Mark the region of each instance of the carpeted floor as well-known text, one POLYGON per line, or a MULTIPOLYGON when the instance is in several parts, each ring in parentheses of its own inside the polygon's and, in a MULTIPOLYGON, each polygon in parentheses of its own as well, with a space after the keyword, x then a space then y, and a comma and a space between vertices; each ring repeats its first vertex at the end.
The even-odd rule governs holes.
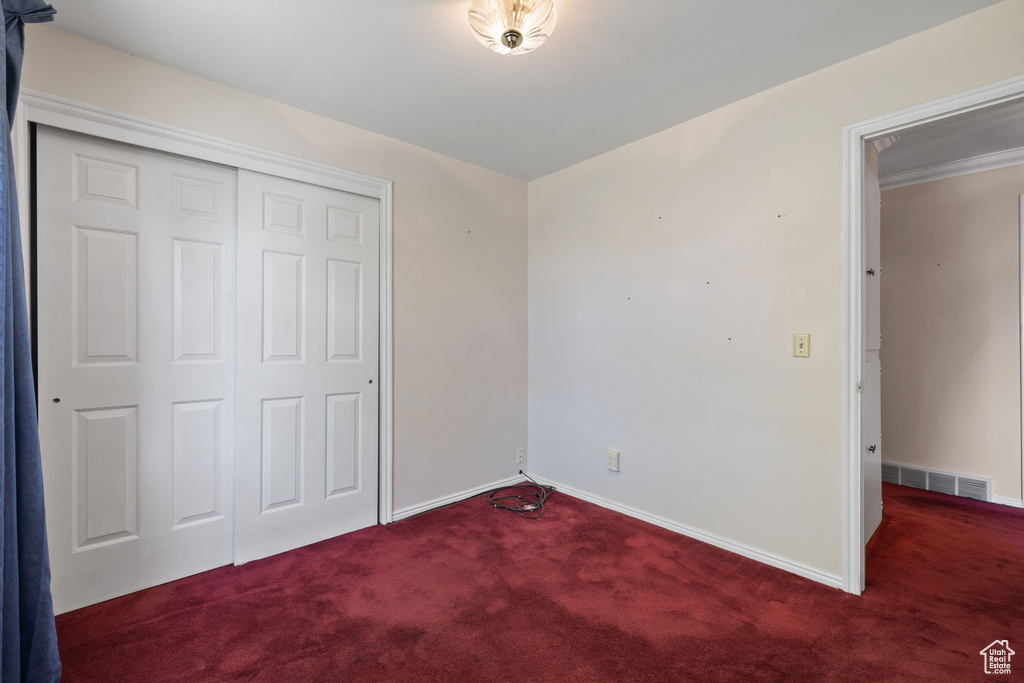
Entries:
MULTIPOLYGON (((1024 511, 888 485, 885 490, 886 519, 869 546, 867 593, 860 599, 564 495, 553 494, 545 517, 533 522, 490 508, 479 498, 385 527, 375 527, 245 566, 220 569, 60 616, 58 630, 66 681, 538 681, 560 682, 722 680, 747 681, 966 681, 983 679, 981 649, 995 639, 1007 639, 1024 654, 1024 511)), ((1024 675, 1024 656, 1011 664, 1024 675)))

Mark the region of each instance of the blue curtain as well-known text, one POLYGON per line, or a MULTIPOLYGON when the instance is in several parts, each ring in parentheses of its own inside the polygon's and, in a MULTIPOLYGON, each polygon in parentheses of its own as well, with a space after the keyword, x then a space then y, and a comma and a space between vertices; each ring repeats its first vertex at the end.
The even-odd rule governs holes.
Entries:
POLYGON ((0 572, 2 609, 0 613, 0 679, 4 683, 58 681, 61 673, 50 588, 50 574, 43 503, 42 477, 19 220, 10 131, 18 96, 24 48, 24 23, 52 21, 55 10, 40 0, 1 0, 5 24, 5 63, 1 73, 7 98, 3 114, 3 152, 0 167, 0 288, 3 300, 3 319, 0 337, 0 371, 3 387, 0 397, 0 501, 0 541, 2 545, 0 572))

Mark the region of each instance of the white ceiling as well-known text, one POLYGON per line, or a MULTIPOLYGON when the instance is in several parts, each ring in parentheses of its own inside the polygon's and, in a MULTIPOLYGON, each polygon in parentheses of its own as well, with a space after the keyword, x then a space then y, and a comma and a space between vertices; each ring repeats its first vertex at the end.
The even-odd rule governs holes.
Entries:
POLYGON ((920 170, 984 155, 1024 148, 1024 99, 979 110, 923 126, 900 134, 897 142, 879 155, 879 177, 883 178, 905 172, 920 170))
POLYGON ((784 82, 987 6, 997 0, 558 0, 559 22, 548 43, 533 53, 516 57, 497 55, 477 43, 465 19, 468 0, 50 0, 58 11, 57 28, 189 73, 408 142, 526 180, 537 178, 784 82))

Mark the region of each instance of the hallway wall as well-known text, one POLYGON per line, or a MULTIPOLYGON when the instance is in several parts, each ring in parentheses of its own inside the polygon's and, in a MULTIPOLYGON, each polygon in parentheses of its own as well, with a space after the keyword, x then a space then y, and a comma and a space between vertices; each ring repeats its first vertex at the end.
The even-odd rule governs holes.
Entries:
POLYGON ((1019 198, 1024 192, 1024 164, 887 190, 882 195, 882 235, 883 459, 889 462, 992 478, 994 495, 1021 499, 1021 451, 1019 198))

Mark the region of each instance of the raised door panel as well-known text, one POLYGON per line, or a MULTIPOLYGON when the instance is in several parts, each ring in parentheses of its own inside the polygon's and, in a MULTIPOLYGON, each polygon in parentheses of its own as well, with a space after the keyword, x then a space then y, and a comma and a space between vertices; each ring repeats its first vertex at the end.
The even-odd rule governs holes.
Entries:
POLYGON ((73 180, 74 196, 77 201, 106 204, 132 208, 138 208, 139 200, 139 166, 119 160, 93 157, 75 153, 73 157, 73 180))
POLYGON ((77 226, 73 229, 75 285, 75 292, 72 317, 75 328, 76 348, 76 363, 82 365, 136 364, 138 360, 138 238, 136 233, 77 226))
POLYGON ((327 213, 328 217, 327 224, 327 236, 328 240, 357 245, 362 245, 363 225, 363 212, 349 208, 337 206, 327 206, 327 213))
POLYGON ((174 243, 173 302, 174 324, 174 362, 203 361, 224 361, 224 260, 223 245, 219 244, 176 239, 174 243))
POLYGON ((358 360, 361 332, 361 288, 362 271, 361 264, 350 261, 328 259, 327 264, 327 360, 332 362, 358 360))
POLYGON ((327 446, 326 471, 326 497, 347 493, 359 488, 359 469, 364 461, 362 450, 361 425, 361 394, 354 394, 327 395, 326 442, 327 446))
POLYGON ((138 443, 137 439, 138 415, 136 406, 82 410, 75 411, 75 432, 72 456, 73 460, 75 508, 76 550, 135 539, 138 531, 138 443))
POLYGON ((224 458, 224 424, 222 400, 180 402, 173 405, 174 524, 175 528, 222 518, 223 514, 222 487, 222 465, 224 458))
POLYGON ((266 191, 263 195, 263 226, 265 230, 297 235, 305 235, 304 212, 304 200, 297 198, 273 194, 266 191))
POLYGON ((303 358, 303 343, 305 331, 304 263, 305 257, 301 255, 268 251, 263 253, 263 362, 301 362, 303 358))
POLYGON ((223 187, 222 183, 200 178, 196 178, 175 174, 172 178, 173 186, 172 191, 173 215, 218 223, 223 223, 223 187))
POLYGON ((262 511, 267 512, 302 504, 302 479, 304 450, 303 417, 303 399, 298 397, 263 399, 261 488, 262 494, 262 511))

